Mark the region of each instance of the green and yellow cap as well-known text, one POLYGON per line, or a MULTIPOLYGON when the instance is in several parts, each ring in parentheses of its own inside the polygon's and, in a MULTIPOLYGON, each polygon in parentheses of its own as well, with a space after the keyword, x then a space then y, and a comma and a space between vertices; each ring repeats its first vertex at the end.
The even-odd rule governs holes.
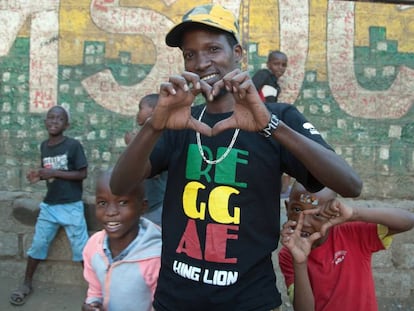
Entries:
POLYGON ((214 4, 207 4, 205 5, 197 6, 186 13, 183 17, 181 23, 173 27, 166 36, 166 44, 171 47, 180 47, 183 35, 186 30, 194 24, 200 24, 215 28, 229 33, 233 35, 240 45, 239 30, 239 26, 237 20, 231 11, 220 5, 214 4))

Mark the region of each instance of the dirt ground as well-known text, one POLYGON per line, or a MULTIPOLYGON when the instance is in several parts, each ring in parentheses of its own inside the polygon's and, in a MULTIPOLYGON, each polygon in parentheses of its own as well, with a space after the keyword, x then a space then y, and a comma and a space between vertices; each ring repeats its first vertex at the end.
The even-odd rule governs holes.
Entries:
MULTIPOLYGON (((22 306, 14 306, 9 303, 9 298, 10 292, 18 286, 18 281, 12 278, 2 277, 0 280, 0 311, 50 311, 54 310, 59 311, 80 311, 86 292, 86 285, 80 286, 56 284, 56 283, 49 284, 40 282, 35 283, 33 292, 30 295, 26 303, 22 306)), ((289 303, 284 303, 282 311, 292 311, 291 307, 289 303)))
MULTIPOLYGON (((14 306, 9 303, 9 297, 10 293, 18 284, 17 280, 12 278, 2 277, 0 280, 0 311, 50 311, 54 310, 59 311, 80 311, 86 292, 86 285, 74 286, 75 285, 50 284, 37 282, 34 286, 34 290, 24 306, 14 306)), ((379 311, 414 311, 414 300, 413 296, 410 300, 402 303, 397 300, 399 299, 383 301, 379 298, 379 311)), ((282 311, 293 311, 292 307, 290 303, 286 302, 286 296, 285 301, 282 305, 282 311)))
POLYGON ((30 295, 26 303, 22 306, 14 306, 9 303, 9 296, 11 291, 17 287, 18 283, 16 279, 4 277, 2 277, 0 283, 0 311, 49 311, 53 310, 60 311, 80 311, 86 292, 86 286, 79 286, 55 284, 38 283, 34 284, 34 290, 30 295))

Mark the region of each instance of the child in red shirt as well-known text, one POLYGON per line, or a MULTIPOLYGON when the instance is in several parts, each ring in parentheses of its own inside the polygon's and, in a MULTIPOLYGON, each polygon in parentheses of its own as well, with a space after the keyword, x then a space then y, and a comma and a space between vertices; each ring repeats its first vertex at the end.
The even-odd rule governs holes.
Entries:
POLYGON ((293 303, 294 310, 299 311, 306 310, 329 311, 333 310, 350 311, 358 310, 371 311, 378 310, 375 293, 375 287, 372 273, 371 262, 372 253, 388 248, 392 242, 392 235, 410 230, 414 225, 414 214, 407 211, 395 208, 374 208, 350 207, 345 205, 336 199, 336 193, 327 188, 315 193, 310 193, 300 184, 295 182, 286 205, 288 220, 283 226, 281 233, 281 240, 283 247, 279 254, 279 264, 284 276, 289 295, 293 303))

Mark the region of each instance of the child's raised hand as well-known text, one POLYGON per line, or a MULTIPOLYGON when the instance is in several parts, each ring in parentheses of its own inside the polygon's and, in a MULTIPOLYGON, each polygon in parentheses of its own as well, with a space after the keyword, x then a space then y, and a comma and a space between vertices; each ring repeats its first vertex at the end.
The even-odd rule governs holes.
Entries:
POLYGON ((309 210, 305 212, 308 214, 312 214, 316 213, 321 216, 328 220, 322 225, 321 230, 321 235, 325 235, 326 231, 331 227, 348 221, 352 218, 353 212, 352 208, 345 205, 338 200, 334 199, 329 201, 315 210, 309 210))
POLYGON ((281 232, 281 244, 288 248, 291 253, 293 257, 295 262, 299 264, 307 262, 307 258, 312 248, 312 244, 318 239, 322 236, 320 232, 315 232, 311 234, 306 233, 302 231, 303 223, 305 215, 302 211, 299 215, 298 221, 288 220, 283 226, 281 232))

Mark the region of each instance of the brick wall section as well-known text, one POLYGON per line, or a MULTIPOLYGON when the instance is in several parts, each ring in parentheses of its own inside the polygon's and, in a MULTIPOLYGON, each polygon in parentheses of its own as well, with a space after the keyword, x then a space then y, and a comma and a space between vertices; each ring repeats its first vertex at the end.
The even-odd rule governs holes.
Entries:
MULTIPOLYGON (((0 229, 0 277, 11 277, 19 280, 23 278, 26 261, 25 252, 30 245, 34 230, 34 225, 38 210, 38 205, 42 197, 28 192, 0 192, 0 221, 2 225, 0 229)), ((414 242, 412 238, 412 232, 407 232, 397 236, 389 250, 380 252, 374 255, 373 262, 374 274, 376 283, 378 299, 382 311, 409 311, 414 310, 414 242)), ((82 275, 82 270, 80 265, 71 262, 71 250, 64 231, 60 230, 51 248, 48 260, 40 265, 35 277, 35 281, 49 282, 60 284, 74 284, 85 285, 82 275)), ((397 207, 414 212, 414 201, 380 201, 352 200, 346 199, 347 204, 360 206, 393 208, 397 207)), ((85 212, 89 228, 91 233, 99 229, 94 217, 93 197, 89 196, 84 198, 86 208, 85 212)), ((292 310, 286 295, 285 287, 277 265, 276 253, 274 257, 275 267, 278 278, 278 285, 283 294, 285 310, 292 310)))
MULTIPOLYGON (((2 224, 0 231, 0 276, 6 276, 22 280, 24 276, 26 261, 26 251, 30 246, 34 231, 34 225, 39 211, 38 206, 41 201, 42 197, 32 193, 24 192, 4 192, 0 191, 0 220, 2 224)), ((71 249, 64 230, 60 229, 51 247, 48 260, 40 264, 35 276, 35 280, 63 284, 84 284, 81 265, 71 261, 71 249)), ((88 203, 92 201, 86 197, 84 200, 85 204, 85 212, 88 223, 88 227, 91 233, 99 229, 94 217, 93 205, 88 203)))

